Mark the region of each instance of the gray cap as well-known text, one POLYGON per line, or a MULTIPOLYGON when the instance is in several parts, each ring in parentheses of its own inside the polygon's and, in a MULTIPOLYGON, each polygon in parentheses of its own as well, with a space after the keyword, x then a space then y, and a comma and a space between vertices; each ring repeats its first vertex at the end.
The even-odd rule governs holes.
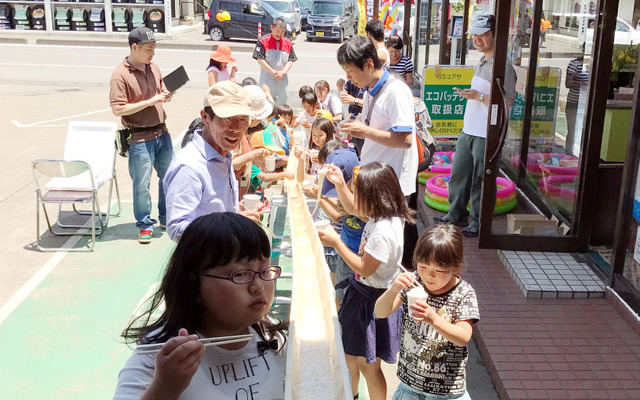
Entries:
POLYGON ((128 39, 130 47, 134 43, 138 44, 142 44, 156 41, 155 33, 150 28, 144 27, 135 27, 129 34, 128 39))
POLYGON ((477 17, 472 26, 467 32, 468 34, 479 35, 483 34, 491 30, 492 32, 495 28, 495 16, 491 15, 481 15, 477 17))

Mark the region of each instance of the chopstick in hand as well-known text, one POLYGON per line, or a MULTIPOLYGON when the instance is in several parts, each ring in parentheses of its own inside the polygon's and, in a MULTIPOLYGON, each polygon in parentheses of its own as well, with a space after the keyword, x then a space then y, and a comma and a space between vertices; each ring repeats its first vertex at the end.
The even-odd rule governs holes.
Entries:
MULTIPOLYGON (((421 286, 416 282, 418 281, 414 279, 411 284, 412 287, 416 287, 417 288, 421 286)), ((405 267, 400 264, 398 264, 403 271, 407 273, 411 273, 405 267)))
MULTIPOLYGON (((234 343, 243 342, 249 341, 253 339, 253 334, 246 334, 244 335, 237 335, 198 339, 199 342, 203 343, 205 347, 222 345, 234 343)), ((137 353, 142 355, 145 354, 152 354, 157 353, 161 350, 165 343, 155 343, 153 344, 148 344, 138 345, 136 349, 137 353)))

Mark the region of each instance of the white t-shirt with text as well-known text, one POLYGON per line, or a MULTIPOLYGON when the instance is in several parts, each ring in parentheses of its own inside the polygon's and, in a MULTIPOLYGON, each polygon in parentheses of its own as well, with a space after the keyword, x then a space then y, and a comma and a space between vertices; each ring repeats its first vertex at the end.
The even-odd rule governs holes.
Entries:
MULTIPOLYGON (((277 355, 273 350, 268 350, 262 355, 258 354, 257 345, 260 339, 253 329, 249 328, 254 337, 252 341, 239 350, 227 350, 216 346, 206 347, 203 358, 188 387, 180 396, 180 400, 225 399, 279 400, 284 398, 284 382, 286 358, 286 349, 282 349, 277 355)), ((135 351, 119 374, 114 400, 139 400, 144 391, 148 388, 154 376, 155 364, 155 355, 140 355, 135 351)))

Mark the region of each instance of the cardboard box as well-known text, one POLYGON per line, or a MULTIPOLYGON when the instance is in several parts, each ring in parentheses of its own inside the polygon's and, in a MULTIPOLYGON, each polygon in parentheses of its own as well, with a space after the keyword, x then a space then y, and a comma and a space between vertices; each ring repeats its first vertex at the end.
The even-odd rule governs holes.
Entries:
POLYGON ((538 234, 536 233, 524 233, 529 230, 522 231, 522 227, 543 227, 556 228, 558 224, 558 220, 547 220, 545 216, 534 214, 507 214, 507 234, 538 234))
POLYGON ((522 226, 514 231, 515 234, 526 235, 551 236, 563 236, 564 232, 563 228, 559 227, 551 226, 522 226))

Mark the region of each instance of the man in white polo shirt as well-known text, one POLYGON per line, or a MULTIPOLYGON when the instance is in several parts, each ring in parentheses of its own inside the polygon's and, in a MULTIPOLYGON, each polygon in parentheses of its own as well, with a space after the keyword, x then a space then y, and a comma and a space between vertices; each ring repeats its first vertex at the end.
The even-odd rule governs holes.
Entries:
MULTIPOLYGON (((471 216, 471 222, 461 232, 468 237, 479 235, 479 217, 484 161, 485 144, 487 132, 491 85, 494 60, 494 45, 495 17, 491 15, 481 15, 475 21, 472 27, 467 32, 472 35, 474 45, 477 50, 484 54, 474 69, 474 76, 471 83, 471 88, 462 90, 456 89, 459 95, 467 99, 463 129, 458 138, 449 185, 449 211, 445 216, 434 217, 434 221, 440 223, 453 223, 459 225, 467 225, 467 216, 471 216), (470 200, 470 213, 466 208, 470 200)), ((515 86, 516 74, 511 62, 508 58, 506 61, 504 90, 510 106, 515 97, 515 86)))
MULTIPOLYGON (((418 154, 415 130, 415 117, 411 90, 404 82, 392 76, 388 70, 384 69, 373 44, 367 37, 355 37, 342 44, 337 53, 337 59, 350 81, 357 86, 364 89, 363 108, 358 120, 347 123, 340 129, 353 137, 365 139, 361 151, 361 165, 376 161, 386 162, 394 169, 404 195, 411 207, 415 209, 416 183, 418 164, 418 154)), ((405 226, 405 245, 403 263, 409 268, 418 234, 415 224, 407 224, 405 226)))

